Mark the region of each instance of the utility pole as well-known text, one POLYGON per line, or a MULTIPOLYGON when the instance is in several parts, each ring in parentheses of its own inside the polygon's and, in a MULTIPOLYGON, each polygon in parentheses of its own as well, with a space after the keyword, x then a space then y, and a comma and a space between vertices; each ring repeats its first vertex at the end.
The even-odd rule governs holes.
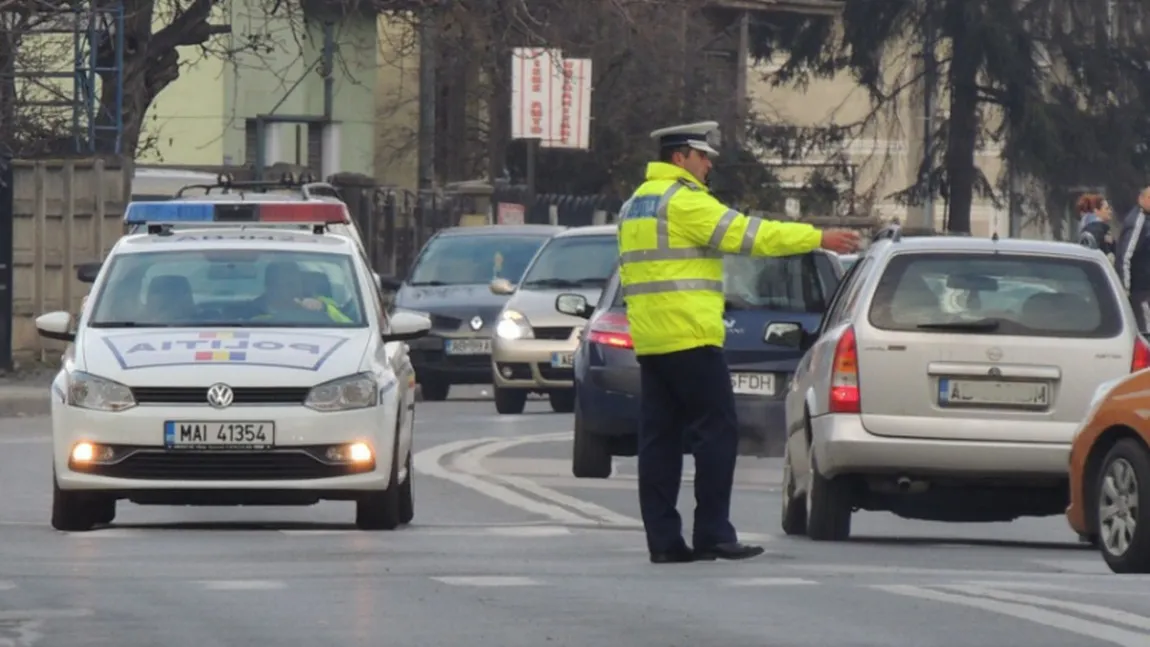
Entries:
POLYGON ((421 11, 418 33, 420 50, 419 87, 418 180, 420 192, 429 191, 434 188, 435 181, 436 117, 437 72, 438 56, 438 14, 433 5, 421 11))
POLYGON ((922 27, 924 36, 923 51, 923 151, 921 183, 925 186, 926 192, 923 204, 923 226, 934 229, 934 202, 933 198, 934 186, 931 180, 933 165, 934 105, 934 96, 938 74, 935 53, 936 24, 933 16, 934 0, 924 0, 923 21, 922 27))

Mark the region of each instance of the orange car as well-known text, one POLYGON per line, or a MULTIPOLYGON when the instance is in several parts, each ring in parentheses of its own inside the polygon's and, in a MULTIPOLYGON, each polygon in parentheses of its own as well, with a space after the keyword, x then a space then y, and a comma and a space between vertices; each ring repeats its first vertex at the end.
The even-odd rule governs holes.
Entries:
POLYGON ((1143 370, 1098 386, 1089 412, 1077 432, 1071 447, 1069 466, 1070 504, 1066 513, 1069 524, 1081 536, 1097 546, 1110 569, 1116 573, 1150 573, 1150 370, 1143 370), (1144 496, 1149 506, 1144 508, 1138 503, 1144 496))

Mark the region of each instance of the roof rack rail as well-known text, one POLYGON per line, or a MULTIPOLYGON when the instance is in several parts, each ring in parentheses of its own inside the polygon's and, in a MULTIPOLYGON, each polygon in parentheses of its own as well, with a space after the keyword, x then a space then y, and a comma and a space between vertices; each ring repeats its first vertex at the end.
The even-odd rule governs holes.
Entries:
POLYGON ((242 194, 246 191, 257 192, 266 192, 270 190, 299 189, 307 197, 309 191, 318 195, 320 191, 329 191, 334 193, 334 197, 339 197, 338 192, 331 184, 320 182, 310 173, 302 173, 297 176, 285 171, 278 179, 237 181, 230 173, 219 173, 215 184, 206 184, 200 183, 183 186, 176 192, 175 197, 179 198, 184 196, 184 192, 191 189, 203 189, 206 195, 210 195, 213 189, 219 189, 221 194, 227 194, 234 191, 242 194))

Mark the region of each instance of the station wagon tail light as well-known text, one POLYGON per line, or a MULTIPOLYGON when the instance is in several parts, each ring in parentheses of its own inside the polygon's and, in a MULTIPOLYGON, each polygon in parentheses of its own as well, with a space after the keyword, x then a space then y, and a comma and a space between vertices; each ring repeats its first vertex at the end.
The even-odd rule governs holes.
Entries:
POLYGON ((1131 368, 1131 372, 1137 372, 1150 367, 1150 346, 1142 336, 1138 334, 1134 345, 1133 356, 1131 368))
POLYGON ((588 324, 587 333, 587 338, 590 342, 618 348, 630 349, 634 346, 629 332, 629 325, 625 314, 620 313, 604 312, 597 316, 588 324))
POLYGON ((840 338, 836 346, 832 362, 832 367, 830 383, 829 404, 829 413, 861 413, 858 371, 858 359, 856 339, 853 328, 848 328, 840 338))

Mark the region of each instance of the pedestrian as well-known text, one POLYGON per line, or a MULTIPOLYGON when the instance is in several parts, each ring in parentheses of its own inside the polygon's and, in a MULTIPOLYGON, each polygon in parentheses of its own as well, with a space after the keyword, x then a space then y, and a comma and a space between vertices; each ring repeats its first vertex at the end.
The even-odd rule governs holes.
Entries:
POLYGON ((742 214, 715 199, 705 184, 717 153, 718 122, 709 121, 657 130, 650 134, 659 143, 659 160, 646 165, 646 179, 622 207, 619 219, 620 278, 635 352, 640 366, 641 408, 638 457, 640 506, 652 563, 673 563, 720 559, 744 559, 764 553, 761 547, 740 543, 729 516, 738 445, 735 401, 723 352, 724 336, 723 254, 782 256, 806 253, 820 247, 839 253, 856 252, 860 237, 853 231, 817 229, 807 224, 770 221, 742 214), (683 539, 681 518, 676 508, 681 482, 685 437, 695 458, 695 509, 692 548, 683 539))
POLYGON ((1147 216, 1150 211, 1150 186, 1146 186, 1139 194, 1138 203, 1125 219, 1116 245, 1115 262, 1124 287, 1135 313, 1140 332, 1146 333, 1150 319, 1150 228, 1146 224, 1147 216))
POLYGON ((1093 249, 1099 249, 1113 261, 1114 255, 1114 243, 1110 228, 1112 217, 1112 209, 1109 203, 1102 195, 1095 193, 1088 193, 1081 196, 1077 202, 1077 208, 1080 219, 1078 231, 1080 244, 1093 249))

